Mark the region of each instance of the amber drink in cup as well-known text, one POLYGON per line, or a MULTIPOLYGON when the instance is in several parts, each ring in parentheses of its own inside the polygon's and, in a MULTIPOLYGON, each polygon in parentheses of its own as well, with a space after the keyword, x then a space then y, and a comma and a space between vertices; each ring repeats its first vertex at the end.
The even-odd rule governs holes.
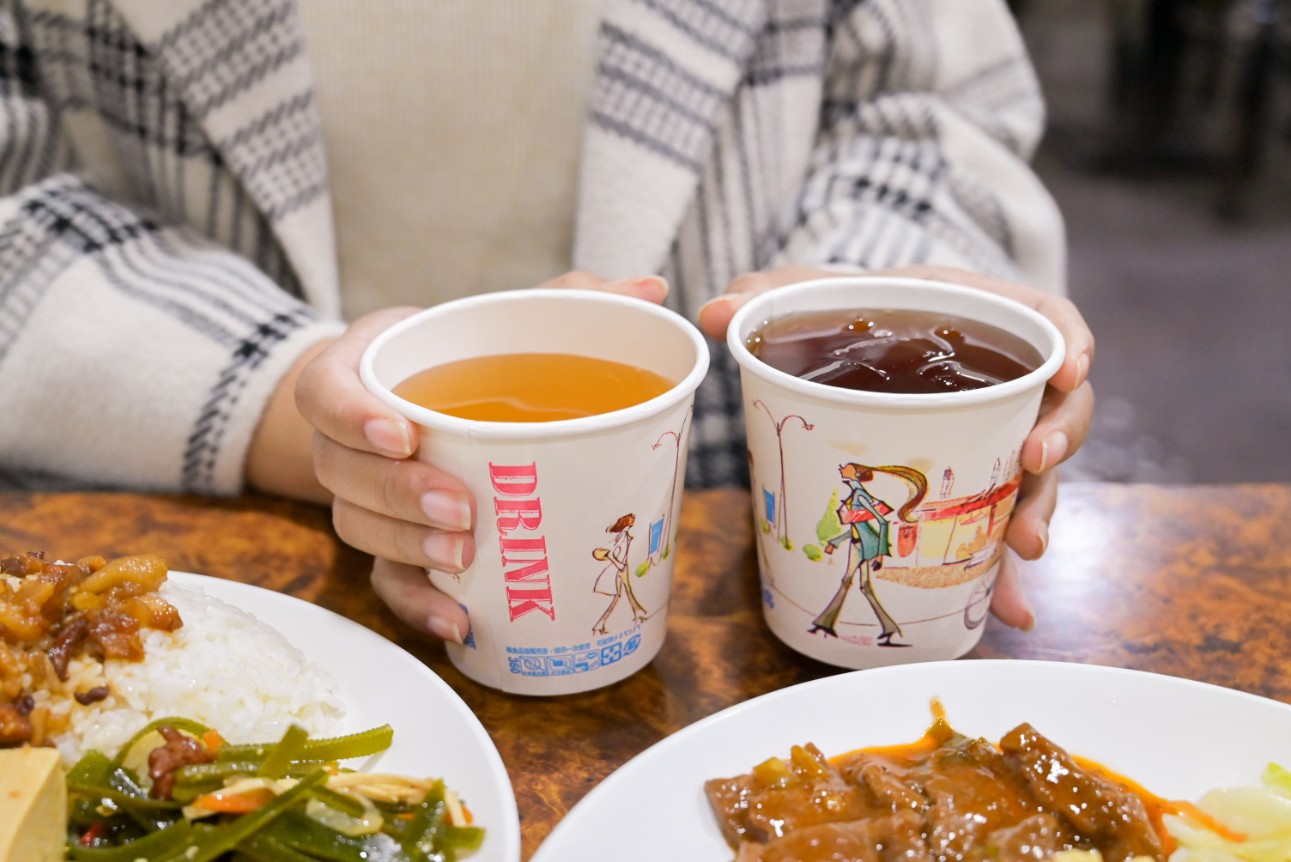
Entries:
POLYGON ((420 427, 418 457, 464 480, 477 502, 476 557, 464 573, 428 572, 433 583, 463 604, 471 622, 464 644, 448 644, 449 658, 463 673, 482 684, 516 694, 555 695, 589 690, 616 682, 648 664, 663 644, 694 393, 708 366, 708 349, 697 329, 677 314, 642 301, 597 292, 537 289, 481 295, 440 305, 415 314, 379 335, 364 354, 360 370, 365 386, 420 427))
POLYGON ((961 657, 980 639, 1004 545, 1002 538, 1021 483, 1020 447, 1036 420, 1046 382, 1062 362, 1062 337, 1049 321, 1030 308, 984 291, 945 283, 903 278, 849 276, 801 283, 754 297, 737 312, 728 333, 728 346, 740 366, 764 615, 772 633, 799 652, 837 666, 860 668, 961 657))

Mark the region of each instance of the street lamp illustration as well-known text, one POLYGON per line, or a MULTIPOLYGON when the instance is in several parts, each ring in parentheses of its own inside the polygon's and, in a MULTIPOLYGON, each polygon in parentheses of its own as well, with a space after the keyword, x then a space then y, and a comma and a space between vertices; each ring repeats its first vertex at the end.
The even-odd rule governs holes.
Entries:
POLYGON ((673 519, 676 496, 675 492, 680 458, 680 449, 686 426, 693 413, 693 403, 683 420, 681 427, 678 431, 665 431, 652 446, 652 450, 658 450, 665 439, 671 437, 674 444, 674 459, 673 474, 668 501, 667 521, 664 526, 664 535, 669 543, 669 548, 664 549, 665 556, 669 552, 673 523, 673 519))
POLYGON ((784 448, 783 443, 783 434, 785 426, 790 420, 797 420, 805 430, 810 431, 814 428, 814 424, 808 422, 802 417, 796 414, 790 414, 778 420, 774 416, 767 405, 760 399, 754 399, 753 405, 762 408, 770 419, 776 432, 778 449, 780 477, 779 488, 779 499, 775 521, 777 540, 786 547, 788 529, 784 448))

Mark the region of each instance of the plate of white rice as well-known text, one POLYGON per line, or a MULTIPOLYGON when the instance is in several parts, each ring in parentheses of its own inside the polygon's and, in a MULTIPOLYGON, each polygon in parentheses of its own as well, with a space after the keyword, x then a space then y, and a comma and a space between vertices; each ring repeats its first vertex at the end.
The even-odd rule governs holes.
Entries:
MULTIPOLYGON (((72 728, 53 740, 69 765, 90 748, 112 753, 151 719, 178 715, 208 724, 232 743, 274 741, 294 722, 316 736, 335 736, 387 724, 394 728, 393 746, 367 763, 347 765, 421 777, 440 777, 460 795, 487 836, 471 862, 517 862, 520 857, 519 823, 513 789, 499 753, 478 719, 447 684, 410 654, 366 627, 311 603, 246 584, 182 572, 171 572, 159 594, 179 610, 184 625, 174 633, 144 632, 144 662, 72 660, 69 675, 78 691, 106 683, 111 694, 99 703, 73 707, 72 728)), ((68 707, 50 702, 51 710, 68 707)))

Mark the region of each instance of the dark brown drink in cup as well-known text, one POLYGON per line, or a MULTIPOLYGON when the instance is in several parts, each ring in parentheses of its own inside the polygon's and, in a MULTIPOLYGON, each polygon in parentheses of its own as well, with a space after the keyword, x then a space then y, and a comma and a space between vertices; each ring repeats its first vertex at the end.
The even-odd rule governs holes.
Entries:
POLYGON ((1020 378, 1040 366, 1044 357, 1027 341, 996 326, 957 315, 925 310, 890 309, 832 310, 789 313, 766 322, 744 341, 750 352, 768 365, 804 380, 848 389, 890 393, 941 393, 977 389, 1020 378))
POLYGON ((1004 548, 1004 537, 1023 478, 1020 449, 1035 424, 1047 380, 1062 363, 1064 346, 1058 329, 1035 310, 986 291, 938 282, 879 276, 839 277, 791 285, 754 296, 737 309, 728 330, 728 347, 739 364, 764 618, 773 634, 790 647, 820 661, 854 669, 955 658, 969 651, 981 637, 1004 548))

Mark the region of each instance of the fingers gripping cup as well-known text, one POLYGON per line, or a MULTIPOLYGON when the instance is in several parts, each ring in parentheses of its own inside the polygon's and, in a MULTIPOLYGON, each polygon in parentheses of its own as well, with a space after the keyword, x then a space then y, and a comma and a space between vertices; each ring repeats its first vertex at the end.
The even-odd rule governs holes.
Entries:
POLYGON ((1045 384, 1061 363, 1064 347, 1056 327, 1032 309, 982 290, 916 279, 852 276, 801 283, 754 297, 737 312, 728 331, 728 346, 740 366, 764 616, 774 634, 799 652, 837 666, 860 668, 961 657, 979 641, 1004 547, 1003 537, 1021 480, 1020 447, 1036 420, 1045 384))
POLYGON ((366 388, 420 427, 418 458, 463 480, 477 502, 476 557, 462 574, 429 571, 432 582, 462 604, 471 621, 464 645, 448 644, 449 659, 468 677, 494 688, 518 694, 553 695, 589 690, 616 682, 648 664, 663 644, 694 394, 710 360, 702 334, 678 314, 642 301, 597 292, 537 289, 481 295, 436 306, 403 320, 374 339, 361 360, 360 373, 366 388))

